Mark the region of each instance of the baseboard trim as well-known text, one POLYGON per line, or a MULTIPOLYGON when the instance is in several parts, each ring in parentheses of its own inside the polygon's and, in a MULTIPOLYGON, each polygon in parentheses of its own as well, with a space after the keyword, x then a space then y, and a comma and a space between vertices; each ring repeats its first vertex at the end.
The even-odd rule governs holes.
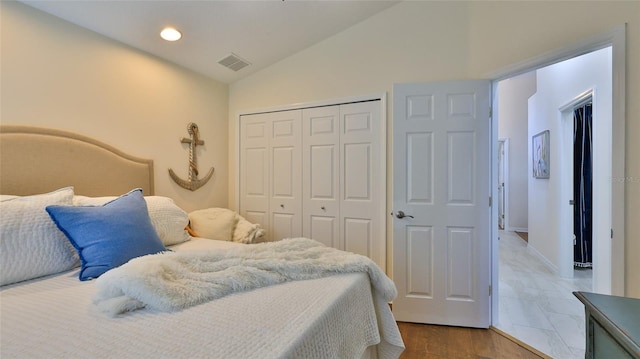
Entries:
POLYGON ((547 359, 553 359, 553 358, 543 353, 527 344, 505 332, 493 326, 490 326, 489 329, 504 337, 518 345, 539 356, 542 358, 547 359))
POLYGON ((527 246, 527 250, 534 255, 539 258, 548 269, 551 270, 554 275, 560 276, 558 267, 553 264, 548 258, 541 253, 534 247, 530 244, 531 242, 529 241, 527 246))

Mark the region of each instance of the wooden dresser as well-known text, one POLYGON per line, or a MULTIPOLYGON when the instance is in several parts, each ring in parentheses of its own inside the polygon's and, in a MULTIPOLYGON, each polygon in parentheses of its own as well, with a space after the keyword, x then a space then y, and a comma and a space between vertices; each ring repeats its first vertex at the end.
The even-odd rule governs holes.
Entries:
POLYGON ((640 299, 629 298, 583 292, 574 292, 575 296, 585 305, 586 341, 586 353, 585 358, 640 358, 640 299))

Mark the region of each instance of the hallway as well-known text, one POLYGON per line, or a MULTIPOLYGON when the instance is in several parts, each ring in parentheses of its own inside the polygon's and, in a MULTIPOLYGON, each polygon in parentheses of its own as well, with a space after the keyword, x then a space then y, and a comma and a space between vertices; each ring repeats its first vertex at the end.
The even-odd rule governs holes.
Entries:
POLYGON ((585 340, 584 307, 572 293, 574 291, 592 291, 591 269, 575 270, 573 279, 559 278, 534 254, 527 247, 527 243, 513 232, 500 231, 499 252, 499 323, 495 327, 524 342, 538 350, 552 357, 561 359, 584 358, 585 340))

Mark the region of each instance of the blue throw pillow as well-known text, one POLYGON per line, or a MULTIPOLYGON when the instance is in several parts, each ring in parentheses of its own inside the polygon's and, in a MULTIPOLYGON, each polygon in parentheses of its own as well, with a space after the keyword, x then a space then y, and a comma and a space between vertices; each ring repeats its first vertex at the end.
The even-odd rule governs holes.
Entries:
POLYGON ((141 189, 137 189, 101 206, 63 206, 57 205, 47 206, 46 210, 57 226, 66 236, 78 252, 81 262, 80 280, 84 281, 99 277, 102 273, 121 265, 136 257, 162 252, 165 248, 152 225, 141 189))

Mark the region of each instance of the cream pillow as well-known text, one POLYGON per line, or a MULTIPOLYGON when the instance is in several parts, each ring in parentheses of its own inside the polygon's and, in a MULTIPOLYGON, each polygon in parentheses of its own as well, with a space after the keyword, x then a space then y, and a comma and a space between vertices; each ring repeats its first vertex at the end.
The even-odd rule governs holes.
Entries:
POLYGON ((248 244, 249 243, 254 243, 262 241, 265 232, 259 224, 254 224, 248 221, 243 217, 238 214, 236 216, 238 221, 234 230, 232 239, 234 243, 235 242, 248 244))
MULTIPOLYGON (((192 238, 185 229, 189 221, 188 214, 174 203, 172 199, 168 197, 158 196, 146 196, 144 197, 152 224, 164 246, 168 246, 184 242, 192 238)), ((75 196, 72 203, 77 206, 101 206, 117 198, 116 196, 98 197, 75 196)))
POLYGON ((45 208, 50 205, 71 205, 74 193, 72 187, 67 187, 50 193, 38 195, 17 197, 0 202, 0 286, 65 271, 76 267, 80 264, 78 255, 63 233, 59 230, 46 212, 45 208))
POLYGON ((147 196, 145 198, 152 224, 165 246, 169 246, 187 241, 192 238, 185 229, 190 221, 187 213, 175 204, 171 198, 159 196, 147 196))
POLYGON ((231 210, 223 208, 206 208, 208 209, 197 210, 189 213, 190 227, 199 237, 225 241, 231 241, 233 238, 233 233, 238 219, 235 212, 231 210))

